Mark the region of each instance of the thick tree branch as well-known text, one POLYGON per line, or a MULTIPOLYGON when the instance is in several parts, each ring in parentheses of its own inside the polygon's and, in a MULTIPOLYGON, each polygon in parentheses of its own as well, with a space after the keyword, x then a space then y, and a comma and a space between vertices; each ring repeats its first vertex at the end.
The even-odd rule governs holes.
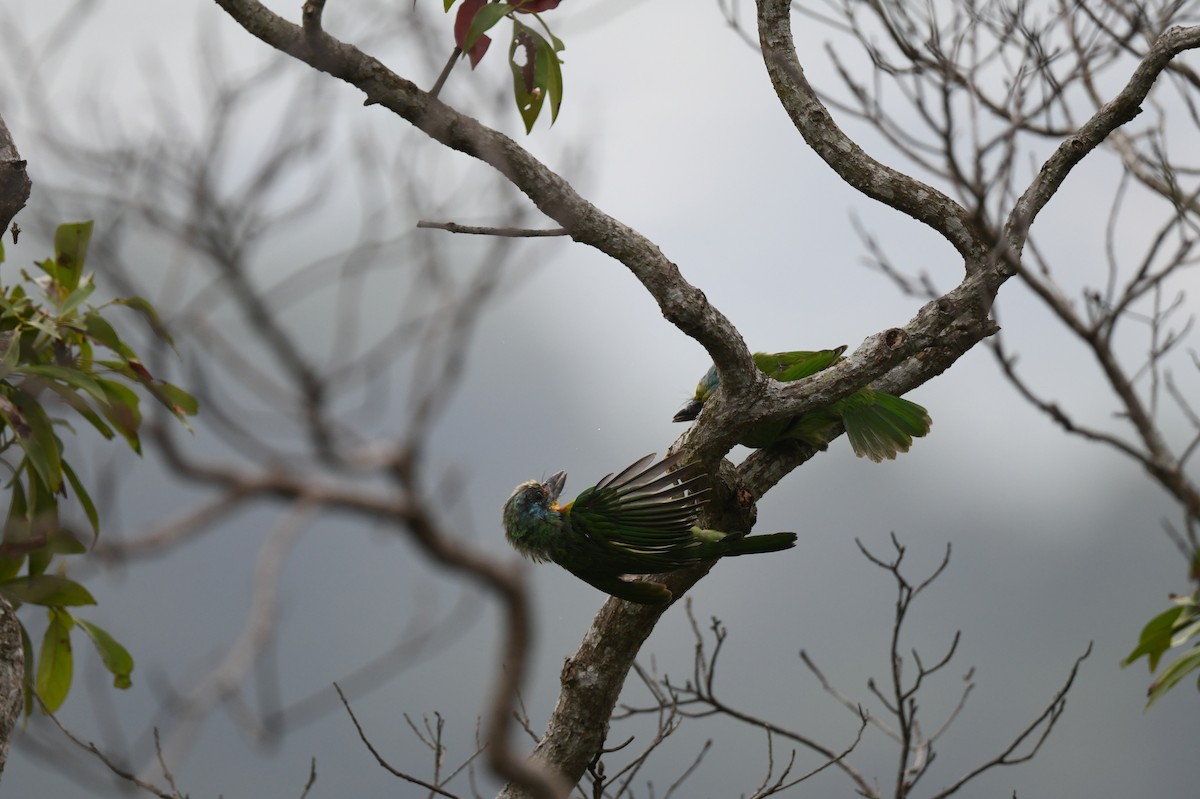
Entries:
POLYGON ((929 226, 949 241, 969 264, 985 258, 988 248, 976 230, 967 210, 943 193, 874 159, 840 129, 806 78, 795 49, 791 25, 791 1, 787 0, 758 0, 759 38, 767 71, 781 104, 809 146, 848 184, 866 195, 902 212, 929 226))
POLYGON ((25 161, 20 159, 19 153, 4 120, 0 116, 0 235, 7 230, 11 221, 24 206, 31 192, 32 184, 28 176, 25 161))
MULTIPOLYGON (((23 690, 24 660, 20 626, 12 606, 6 599, 0 597, 0 773, 3 772, 9 750, 10 735, 23 707, 23 690)), ((24 206, 29 196, 32 184, 27 174, 25 161, 21 160, 15 144, 2 117, 0 117, 0 237, 6 231, 12 219, 24 206)))
POLYGON ((393 72, 376 59, 312 26, 306 30, 273 13, 256 0, 215 0, 219 5, 251 34, 275 48, 357 87, 366 95, 366 103, 382 105, 444 145, 489 164, 525 193, 544 214, 557 221, 575 240, 593 247, 623 263, 653 296, 665 317, 682 331, 697 340, 723 368, 722 376, 734 391, 759 380, 746 347, 734 325, 710 304, 701 291, 684 280, 677 267, 646 237, 603 212, 579 195, 562 177, 540 162, 512 139, 455 110, 393 72))
POLYGON ((23 692, 24 660, 20 624, 11 605, 7 599, 0 597, 0 774, 4 770, 9 750, 11 734, 24 706, 23 692))

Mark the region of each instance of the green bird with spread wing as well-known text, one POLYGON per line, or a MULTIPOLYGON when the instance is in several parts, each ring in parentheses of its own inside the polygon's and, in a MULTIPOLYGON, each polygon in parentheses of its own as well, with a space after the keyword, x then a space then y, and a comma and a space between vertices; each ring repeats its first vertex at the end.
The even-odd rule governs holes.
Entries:
POLYGON ((781 550, 794 547, 797 535, 789 532, 738 538, 696 525, 708 489, 699 486, 706 473, 698 463, 682 464, 678 453, 652 464, 655 454, 649 454, 615 476, 611 474, 564 506, 557 502, 566 480, 566 472, 558 472, 542 482, 528 481, 518 486, 503 506, 502 515, 507 541, 521 554, 537 562, 553 561, 584 581, 613 596, 635 603, 657 605, 669 603, 674 597, 666 586, 657 582, 624 580, 621 576, 663 573, 722 557, 781 550))
MULTIPOLYGON (((930 431, 931 421, 926 409, 916 403, 867 387, 829 405, 792 417, 757 424, 743 433, 739 443, 752 448, 766 447, 791 438, 823 450, 838 424, 843 426, 855 454, 878 462, 908 451, 914 437, 922 437, 930 431)), ((753 354, 753 360, 760 370, 778 382, 791 382, 810 376, 840 361, 846 346, 834 349, 753 354)), ((698 416, 704 404, 719 387, 719 376, 714 365, 701 379, 691 400, 674 415, 673 422, 692 421, 698 416)))

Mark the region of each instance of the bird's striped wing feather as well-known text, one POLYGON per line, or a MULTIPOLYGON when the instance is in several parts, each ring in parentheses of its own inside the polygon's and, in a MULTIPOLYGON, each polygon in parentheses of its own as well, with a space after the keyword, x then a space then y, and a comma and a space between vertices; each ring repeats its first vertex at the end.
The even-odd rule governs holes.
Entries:
MULTIPOLYGON (((674 455, 647 466, 654 456, 650 454, 615 476, 607 476, 595 486, 582 492, 571 505, 562 510, 570 514, 573 527, 599 542, 635 555, 663 556, 696 543, 691 529, 695 524, 707 490, 696 486, 705 473, 697 463, 678 467, 682 457, 674 455)), ((675 560, 667 557, 662 567, 671 567, 675 560)))

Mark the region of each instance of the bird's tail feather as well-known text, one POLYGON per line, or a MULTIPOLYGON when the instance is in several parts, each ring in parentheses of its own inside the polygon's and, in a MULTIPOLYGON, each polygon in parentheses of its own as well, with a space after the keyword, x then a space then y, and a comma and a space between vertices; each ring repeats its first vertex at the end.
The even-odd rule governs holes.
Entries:
POLYGON ((723 550, 720 555, 727 556, 773 552, 795 547, 797 534, 793 532, 781 532, 764 535, 756 535, 733 539, 725 539, 720 542, 723 550))
POLYGON ((847 435, 856 454, 876 462, 886 459, 894 459, 899 452, 907 452, 912 444, 912 438, 927 435, 931 426, 931 420, 925 408, 913 402, 881 392, 866 390, 843 410, 842 419, 847 435))

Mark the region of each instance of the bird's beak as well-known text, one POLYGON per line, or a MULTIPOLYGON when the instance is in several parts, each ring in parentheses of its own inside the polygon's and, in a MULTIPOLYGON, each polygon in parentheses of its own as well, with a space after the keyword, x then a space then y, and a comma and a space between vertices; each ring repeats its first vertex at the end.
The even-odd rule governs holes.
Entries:
POLYGON ((543 486, 547 491, 552 502, 556 503, 565 485, 567 474, 565 471, 560 471, 544 481, 543 486))
POLYGON ((699 414, 703 406, 703 401, 693 398, 682 407, 673 417, 673 422, 683 422, 695 420, 699 414))

